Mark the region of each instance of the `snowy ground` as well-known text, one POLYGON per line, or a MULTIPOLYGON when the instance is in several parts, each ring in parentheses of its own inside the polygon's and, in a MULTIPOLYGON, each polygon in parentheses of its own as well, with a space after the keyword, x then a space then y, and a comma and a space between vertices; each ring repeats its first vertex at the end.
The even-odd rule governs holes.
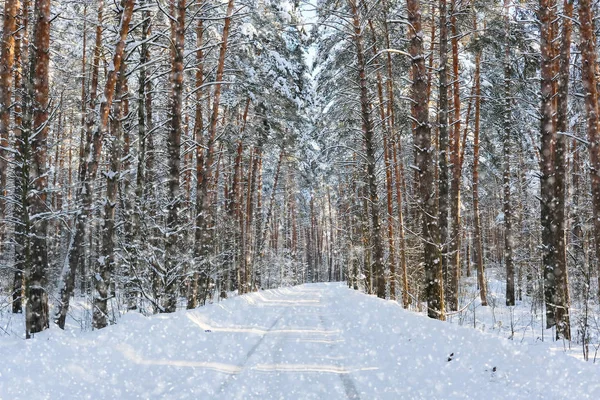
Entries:
POLYGON ((95 332, 49 330, 28 341, 7 337, 0 338, 0 399, 129 399, 138 398, 161 399, 531 399, 600 399, 600 371, 595 365, 580 361, 561 352, 550 352, 546 346, 507 340, 495 334, 428 319, 422 315, 402 310, 399 304, 359 293, 339 284, 313 284, 245 295, 194 310, 147 318, 133 312, 124 316, 117 325, 95 332))
MULTIPOLYGON (((506 288, 504 272, 497 268, 491 268, 486 271, 488 294, 488 307, 482 307, 480 301, 475 277, 461 278, 462 293, 460 311, 447 313, 447 320, 451 323, 473 328, 503 338, 509 338, 520 343, 544 347, 549 352, 562 352, 579 359, 583 360, 582 338, 585 309, 583 304, 576 299, 572 299, 570 311, 572 342, 555 340, 556 333, 554 329, 545 329, 545 312, 541 298, 537 300, 531 297, 523 295, 522 301, 517 300, 515 306, 507 307, 505 295, 506 288)), ((589 303, 586 334, 589 352, 589 363, 596 363, 596 367, 600 372, 600 310, 594 298, 589 303)))

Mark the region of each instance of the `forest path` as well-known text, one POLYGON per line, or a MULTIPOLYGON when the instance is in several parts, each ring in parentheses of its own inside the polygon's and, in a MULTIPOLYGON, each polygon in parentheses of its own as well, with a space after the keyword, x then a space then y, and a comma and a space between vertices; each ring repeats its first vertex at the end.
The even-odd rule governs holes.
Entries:
POLYGON ((240 336, 239 340, 257 340, 255 344, 238 364, 240 372, 229 377, 221 387, 219 392, 223 397, 230 396, 241 399, 260 398, 271 398, 275 399, 288 398, 321 399, 326 394, 329 399, 361 399, 351 376, 351 364, 342 350, 345 343, 342 329, 334 324, 327 322, 333 300, 325 290, 305 286, 294 290, 275 291, 280 295, 272 297, 274 291, 254 294, 255 299, 251 304, 262 317, 262 326, 269 329, 260 328, 261 333, 253 332, 257 327, 245 327, 234 324, 219 325, 210 332, 226 332, 240 336), (252 339, 253 334, 260 334, 259 338, 252 339), (240 337, 246 333, 250 336, 240 337))
POLYGON ((587 364, 561 353, 551 354, 545 346, 523 345, 469 328, 431 320, 422 315, 403 310, 396 302, 386 301, 351 290, 341 284, 309 284, 296 287, 251 293, 194 310, 147 318, 135 313, 127 313, 117 325, 95 332, 62 331, 53 328, 31 340, 0 338, 0 399, 220 399, 326 399, 531 399, 600 398, 600 371, 596 365, 587 364))

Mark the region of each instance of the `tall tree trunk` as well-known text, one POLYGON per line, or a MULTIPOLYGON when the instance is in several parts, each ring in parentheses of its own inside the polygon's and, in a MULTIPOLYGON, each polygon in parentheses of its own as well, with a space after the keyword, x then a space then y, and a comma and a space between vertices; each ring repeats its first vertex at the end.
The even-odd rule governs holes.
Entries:
POLYGON ((404 173, 402 165, 402 160, 398 157, 398 153, 401 153, 400 148, 401 150, 400 141, 401 139, 398 134, 396 138, 397 143, 393 147, 393 158, 396 180, 395 184, 397 204, 398 224, 398 228, 400 247, 399 257, 400 259, 400 269, 402 276, 402 286, 403 290, 402 295, 403 306, 406 310, 411 302, 409 295, 409 289, 406 253, 406 245, 404 225, 403 198, 401 187, 404 177, 404 173))
POLYGON ((95 290, 93 300, 94 304, 93 315, 93 329, 100 329, 106 327, 108 323, 108 301, 115 271, 116 257, 115 251, 116 245, 116 227, 115 210, 117 202, 118 182, 120 177, 122 150, 122 141, 123 129, 122 125, 123 111, 122 103, 125 92, 126 71, 125 62, 122 61, 115 89, 115 100, 112 105, 112 118, 110 122, 110 157, 109 170, 105 173, 106 179, 106 197, 104 201, 104 218, 102 230, 102 249, 98 259, 94 276, 94 284, 95 290))
MULTIPOLYGON (((90 87, 90 97, 86 115, 85 130, 82 134, 80 144, 79 167, 79 186, 78 190, 82 190, 87 172, 87 166, 90 156, 93 135, 96 122, 96 112, 100 62, 102 50, 102 40, 103 22, 104 0, 100 0, 98 3, 97 21, 90 87)), ((83 208, 83 204, 77 204, 83 209, 76 215, 75 222, 75 232, 71 234, 74 236, 68 257, 73 257, 74 262, 69 261, 69 268, 67 272, 68 280, 65 285, 66 289, 63 293, 66 298, 66 308, 68 309, 69 296, 73 295, 75 280, 75 276, 78 269, 80 276, 80 289, 82 293, 86 291, 87 285, 86 267, 92 264, 87 260, 91 257, 86 257, 86 249, 84 244, 88 230, 86 223, 91 210, 83 208)), ((76 193, 76 203, 85 202, 85 197, 76 193)), ((59 327, 64 325, 62 314, 59 318, 59 327)))
POLYGON ((387 207, 387 234, 389 253, 389 283, 390 287, 389 291, 391 300, 396 300, 396 263, 394 238, 393 219, 393 193, 392 170, 391 162, 392 152, 389 143, 388 136, 389 132, 384 132, 383 138, 384 163, 386 171, 386 185, 387 207))
POLYGON ((0 152, 0 252, 2 251, 6 227, 6 209, 8 167, 9 130, 10 128, 10 110, 12 102, 13 68, 15 57, 15 39, 17 26, 16 22, 19 6, 19 0, 5 0, 4 5, 4 12, 2 36, 2 41, 0 44, 0 152))
POLYGON ((554 123, 555 103, 553 99, 555 93, 553 82, 555 72, 553 43, 554 37, 552 30, 552 26, 555 15, 553 11, 556 6, 556 0, 540 0, 539 4, 541 41, 540 49, 541 53, 541 123, 540 127, 541 135, 541 212, 544 284, 544 294, 546 306, 546 327, 550 328, 556 325, 555 313, 557 301, 556 261, 556 222, 554 218, 555 203, 554 176, 554 150, 556 139, 556 132, 554 123))
POLYGON ((137 100, 138 106, 137 112, 138 124, 138 147, 135 190, 131 228, 127 240, 127 249, 129 257, 127 275, 125 283, 125 296, 127 300, 127 310, 133 310, 137 309, 137 294, 139 290, 139 283, 137 279, 139 272, 139 247, 141 243, 142 224, 146 203, 144 198, 145 189, 148 183, 146 171, 148 124, 146 111, 147 69, 146 64, 149 60, 149 46, 147 42, 150 32, 151 17, 149 10, 143 10, 142 17, 140 59, 140 63, 138 79, 138 96, 137 100))
MULTIPOLYGON (((591 182, 596 259, 600 261, 600 139, 598 131, 598 124, 599 120, 598 111, 598 82, 596 76, 597 66, 596 37, 595 39, 593 18, 594 14, 590 0, 579 0, 579 11, 582 59, 582 77, 585 96, 585 106, 587 118, 587 134, 589 143, 589 147, 591 170, 591 182)), ((598 275, 598 283, 600 286, 600 273, 598 275)), ((600 271, 600 262, 598 262, 598 270, 600 271)))
POLYGON ((360 228, 363 258, 362 266, 364 279, 365 291, 368 294, 373 294, 372 269, 372 258, 370 229, 368 217, 369 211, 369 206, 368 199, 366 195, 366 189, 363 184, 362 186, 356 189, 357 197, 357 205, 359 209, 360 228))
POLYGON ((449 107, 448 90, 448 73, 447 69, 448 59, 448 43, 447 0, 439 0, 440 22, 440 34, 439 57, 440 61, 439 70, 438 122, 438 142, 439 150, 438 159, 439 173, 438 192, 440 241, 442 245, 442 267, 444 279, 444 285, 448 286, 449 280, 448 254, 449 200, 449 173, 448 158, 449 140, 448 111, 449 107))
POLYGON ((513 260, 513 243, 512 220, 511 187, 511 166, 510 168, 512 114, 511 85, 510 35, 510 0, 504 0, 505 15, 504 18, 505 29, 504 60, 504 115, 503 126, 504 130, 503 145, 503 191, 504 195, 503 200, 504 226, 504 258, 506 274, 506 306, 515 306, 515 274, 513 260))
POLYGON ((27 123, 23 134, 31 137, 31 141, 25 140, 30 146, 31 152, 30 167, 25 170, 29 173, 22 178, 31 182, 36 195, 29 195, 25 201, 26 207, 23 213, 27 219, 26 224, 29 228, 29 253, 25 263, 26 279, 26 296, 27 300, 26 315, 26 337, 28 338, 33 334, 47 329, 49 325, 48 295, 46 289, 48 263, 47 238, 48 222, 46 215, 48 211, 47 196, 48 179, 47 174, 47 152, 49 89, 50 33, 51 14, 50 9, 50 0, 36 0, 35 5, 36 14, 33 38, 33 50, 31 54, 27 95, 31 109, 26 111, 27 119, 32 118, 32 124, 27 123))
MULTIPOLYGON (((18 13, 20 30, 15 39, 15 62, 16 68, 14 81, 15 93, 14 139, 16 152, 15 157, 14 185, 15 191, 14 196, 15 204, 25 204, 23 196, 24 188, 23 173, 22 169, 25 164, 22 128, 22 118, 24 86, 23 87, 24 77, 27 71, 28 47, 29 40, 27 32, 29 23, 28 20, 29 0, 24 0, 19 15, 18 13)), ((23 266, 25 257, 24 249, 21 245, 25 242, 23 224, 16 224, 14 233, 15 239, 15 246, 13 292, 13 300, 12 309, 13 313, 22 313, 23 300, 24 296, 23 266)), ((19 207, 15 206, 13 210, 13 217, 15 221, 21 221, 23 218, 23 209, 19 207)))
POLYGON ((222 85, 225 63, 225 58, 228 46, 228 40, 233 12, 234 4, 234 0, 229 0, 226 13, 222 34, 218 60, 215 76, 215 89, 214 89, 212 110, 208 126, 208 137, 205 144, 206 150, 204 154, 197 161, 201 166, 201 174, 197 181, 196 210, 196 216, 195 225, 196 232, 194 248, 194 254, 197 263, 199 262, 203 270, 207 268, 206 265, 212 242, 209 230, 211 223, 210 219, 208 190, 212 176, 212 166, 214 162, 214 149, 217 133, 222 85))
POLYGON ((458 309, 459 301, 460 252, 460 248, 461 236, 460 232, 461 226, 460 203, 460 184, 462 173, 460 159, 461 108, 460 95, 460 85, 459 64, 457 14, 459 13, 457 0, 452 0, 451 20, 451 24, 453 64, 453 99, 454 111, 450 158, 450 162, 452 166, 452 178, 450 188, 450 196, 451 201, 450 205, 451 229, 448 246, 448 290, 447 297, 449 310, 454 311, 458 309))
POLYGON ((255 206, 254 202, 259 170, 259 161, 261 157, 261 153, 262 149, 259 147, 254 149, 252 162, 249 166, 251 176, 248 182, 246 203, 245 226, 245 245, 244 249, 245 265, 245 275, 244 279, 245 285, 244 294, 252 291, 253 262, 254 258, 255 227, 254 222, 254 216, 255 206))
MULTIPOLYGON (((475 110, 473 156, 473 182, 472 186, 473 196, 473 213, 474 235, 473 240, 475 248, 475 256, 477 267, 477 275, 480 298, 482 306, 487 306, 487 294, 486 281, 484 273, 484 260, 481 221, 479 206, 479 162, 480 140, 481 78, 480 79, 481 63, 481 50, 478 50, 475 57, 475 74, 474 78, 475 92, 475 110)), ((477 16, 475 16, 474 31, 477 32, 477 16)))
POLYGON ((440 237, 438 222, 438 207, 436 194, 434 145, 433 147, 427 100, 427 78, 423 51, 420 0, 407 0, 407 6, 409 25, 410 52, 412 59, 412 111, 415 118, 416 130, 415 134, 416 164, 419 180, 420 205, 422 209, 422 235, 424 243, 423 256, 425 275, 425 284, 428 312, 428 317, 445 320, 445 310, 442 280, 443 280, 441 260, 440 237))
POLYGON ((239 252, 242 243, 240 235, 240 230, 236 228, 236 224, 240 219, 243 192, 242 188, 241 173, 243 149, 243 144, 241 139, 238 142, 234 164, 232 188, 231 189, 231 196, 232 200, 229 204, 230 208, 230 214, 232 230, 232 241, 237 248, 231 250, 232 252, 233 265, 231 266, 235 271, 235 278, 237 282, 238 291, 240 286, 240 277, 241 255, 239 252))
POLYGON ((252 250, 254 257, 251 259, 253 264, 251 282, 252 291, 255 291, 259 289, 261 278, 261 270, 262 266, 260 262, 259 244, 263 221, 263 206, 262 202, 263 182, 263 158, 262 147, 258 163, 257 187, 256 194, 256 218, 252 228, 254 233, 254 242, 252 245, 252 250))
POLYGON ((252 274, 252 260, 253 226, 252 222, 254 217, 254 194, 256 190, 256 175, 258 172, 258 159, 260 156, 260 149, 253 148, 249 163, 248 164, 248 178, 246 184, 246 213, 245 211, 242 224, 244 227, 244 235, 242 251, 242 256, 244 260, 243 278, 242 278, 244 286, 243 285, 242 293, 247 293, 251 291, 251 286, 250 278, 252 274))
POLYGON ((386 298, 386 292, 385 269, 383 263, 383 244, 381 234, 381 228, 379 202, 376 173, 375 140, 375 135, 373 123, 371 117, 371 105, 369 97, 366 70, 366 63, 363 45, 363 34, 358 10, 356 0, 348 0, 353 18, 353 23, 354 33, 353 38, 356 49, 358 64, 362 126, 366 153, 367 173, 367 180, 371 210, 370 214, 372 226, 373 264, 372 268, 375 281, 375 294, 381 298, 386 298))
MULTIPOLYGON (((402 299, 404 308, 408 308, 410 303, 408 277, 406 254, 406 246, 404 222, 404 215, 403 192, 406 188, 404 184, 404 168, 402 158, 402 148, 400 135, 396 128, 394 108, 393 72, 392 65, 391 53, 388 50, 386 59, 387 79, 386 85, 387 93, 387 106, 386 113, 389 126, 389 131, 392 139, 390 145, 392 149, 395 179, 395 183, 398 223, 399 259, 399 264, 402 277, 402 299)), ((384 15, 383 24, 385 36, 386 46, 389 50, 391 47, 391 43, 387 19, 388 5, 386 0, 384 0, 384 15)), ((432 36, 436 30, 432 29, 432 36)))
MULTIPOLYGON (((380 118, 383 129, 383 154, 386 180, 387 220, 387 232, 388 250, 389 254, 388 258, 389 272, 389 291, 391 300, 396 300, 396 264, 393 221, 393 185, 392 181, 391 152, 390 144, 391 138, 391 123, 386 120, 389 117, 386 112, 384 96, 383 95, 383 85, 381 72, 378 70, 376 74, 377 80, 377 93, 379 101, 379 107, 380 118)), ((372 36, 373 43, 372 48, 375 57, 378 57, 377 40, 376 32, 372 20, 368 18, 368 23, 372 36)), ((363 6, 366 10, 367 8, 363 0, 363 6)))
MULTIPOLYGON (((204 129, 203 112, 203 101, 202 97, 203 93, 202 86, 204 78, 204 53, 202 48, 204 31, 203 19, 199 17, 196 28, 196 38, 197 48, 196 59, 197 67, 195 77, 195 103, 196 101, 195 113, 194 136, 196 156, 196 212, 198 213, 202 206, 202 202, 203 162, 202 134, 204 129)), ((194 267, 190 283, 187 302, 187 309, 192 309, 197 308, 199 271, 197 267, 194 267)), ((196 214, 194 236, 195 250, 202 240, 202 235, 199 226, 199 214, 196 214)), ((198 3, 199 10, 202 10, 203 3, 198 3)), ((196 256, 200 250, 196 250, 196 256)))
MULTIPOLYGON (((249 208, 252 204, 250 187, 253 180, 253 171, 255 150, 254 148, 250 150, 248 165, 248 172, 246 180, 246 195, 245 210, 242 210, 243 206, 240 201, 239 225, 240 223, 240 244, 241 248, 240 257, 240 269, 239 288, 238 290, 240 294, 244 294, 248 292, 248 269, 246 251, 249 241, 247 227, 247 220, 249 212, 249 208)), ((243 192, 240 187, 241 193, 239 194, 243 197, 243 192)))
POLYGON ((167 138, 168 166, 168 179, 167 234, 165 246, 165 258, 163 283, 164 287, 164 298, 162 304, 162 312, 176 312, 177 302, 177 287, 179 280, 180 263, 177 248, 177 244, 180 236, 179 231, 179 221, 178 214, 181 201, 179 180, 181 167, 180 154, 182 131, 182 109, 184 70, 184 43, 186 0, 171 0, 171 6, 176 19, 171 19, 172 42, 171 55, 172 55, 170 80, 171 88, 169 133, 167 138))
MULTIPOLYGON (((88 4, 85 2, 83 12, 83 28, 82 37, 81 78, 81 113, 80 117, 81 121, 81 142, 85 141, 84 140, 85 130, 85 125, 87 106, 86 97, 87 99, 86 86, 86 77, 87 55, 87 10, 88 4)), ((79 144, 83 146, 83 143, 79 144)))
POLYGON ((556 207, 555 212, 556 224, 558 228, 556 246, 557 257, 555 274, 558 282, 558 302, 555 315, 557 323, 557 338, 571 339, 569 311, 570 295, 569 297, 566 243, 566 216, 565 212, 566 198, 566 176, 568 143, 565 134, 568 130, 568 99, 570 68, 570 54, 573 8, 573 0, 563 0, 563 6, 562 31, 560 48, 557 102, 557 136, 555 152, 555 163, 556 207))
POLYGON ((334 239, 335 241, 334 230, 333 217, 331 203, 330 187, 328 185, 327 190, 328 218, 328 225, 329 229, 328 236, 328 245, 329 243, 328 253, 329 259, 328 257, 329 280, 330 282, 334 280, 341 280, 335 276, 334 263, 333 257, 334 255, 334 239))

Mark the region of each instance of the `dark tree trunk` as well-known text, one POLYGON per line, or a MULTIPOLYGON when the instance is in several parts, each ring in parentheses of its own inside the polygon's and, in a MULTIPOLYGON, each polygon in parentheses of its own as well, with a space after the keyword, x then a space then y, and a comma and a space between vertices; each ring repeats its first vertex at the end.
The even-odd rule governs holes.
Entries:
POLYGON ((504 195, 503 200, 504 226, 504 258, 506 274, 506 306, 515 306, 515 274, 513 260, 513 243, 512 220, 511 187, 511 166, 510 168, 512 114, 511 110, 512 106, 511 95, 511 71, 510 48, 510 21, 509 12, 510 0, 504 0, 505 14, 504 20, 505 26, 504 76, 504 115, 503 126, 504 130, 503 145, 503 191, 504 195))
MULTIPOLYGON (((19 20, 20 31, 15 37, 15 46, 14 65, 16 66, 14 82, 15 92, 14 140, 16 152, 15 157, 14 184, 15 192, 13 196, 16 204, 24 204, 22 196, 22 167, 24 162, 21 136, 22 128, 22 96, 23 92, 22 82, 23 72, 26 71, 28 36, 27 35, 29 2, 25 0, 22 5, 21 11, 16 13, 19 20)), ((23 313, 24 278, 23 273, 23 254, 19 245, 22 241, 23 237, 23 232, 21 224, 16 224, 14 233, 15 239, 14 276, 13 280, 12 307, 12 313, 23 313)), ((14 221, 18 221, 22 220, 21 209, 16 205, 13 212, 14 221)), ((0 243, 0 252, 2 247, 0 243)))
MULTIPOLYGON (((481 66, 481 51, 478 50, 475 57, 475 75, 474 79, 475 91, 475 111, 474 130, 473 159, 473 182, 472 186, 473 196, 473 214, 474 234, 473 238, 479 291, 482 306, 487 306, 487 294, 486 281, 484 273, 484 263, 483 244, 481 222, 479 206, 479 156, 480 146, 481 84, 480 74, 481 66)), ((477 21, 475 16, 474 30, 477 31, 477 21)))
POLYGON ((35 5, 36 14, 33 38, 33 50, 31 54, 27 96, 29 100, 30 110, 24 110, 27 119, 32 118, 32 124, 26 123, 23 135, 32 136, 31 141, 27 138, 25 142, 29 144, 31 151, 30 167, 24 169, 23 179, 31 182, 35 195, 30 194, 24 199, 26 208, 22 211, 26 221, 25 225, 29 228, 28 235, 29 253, 25 263, 27 304, 26 311, 26 338, 49 327, 48 295, 46 289, 46 285, 48 265, 48 255, 46 238, 48 229, 48 219, 45 215, 48 209, 47 198, 48 179, 47 174, 47 152, 49 89, 50 31, 51 14, 50 9, 50 0, 36 0, 35 5))
MULTIPOLYGON (((383 128, 383 153, 385 172, 385 181, 387 212, 387 235, 388 247, 389 283, 389 292, 391 300, 396 300, 396 262, 393 221, 393 191, 392 174, 390 140, 391 122, 387 121, 388 116, 386 112, 384 96, 383 95, 383 85, 381 72, 378 70, 376 74, 377 78, 377 93, 379 101, 379 109, 381 124, 383 128)), ((373 22, 370 18, 368 22, 372 36, 372 48, 374 57, 378 57, 377 41, 377 37, 373 22)), ((363 0, 363 6, 366 10, 366 6, 363 0)))
POLYGON ((115 250, 116 246, 116 227, 115 210, 117 202, 118 184, 121 167, 122 141, 123 129, 122 124, 123 112, 122 104, 125 93, 126 69, 122 61, 115 89, 115 99, 112 106, 112 118, 110 122, 110 155, 109 170, 105 173, 106 179, 106 197, 104 201, 104 218, 102 230, 102 248, 97 263, 94 276, 94 285, 95 291, 93 299, 94 304, 93 315, 93 329, 99 329, 106 327, 108 323, 108 302, 115 272, 116 258, 115 250))
POLYGON ((415 118, 415 133, 416 165, 418 172, 420 197, 419 202, 422 209, 422 231, 424 252, 423 256, 425 275, 425 284, 428 312, 428 317, 445 320, 445 310, 443 290, 443 281, 441 260, 440 237, 438 222, 438 207, 436 194, 434 145, 433 147, 427 100, 427 78, 423 51, 420 0, 407 0, 407 6, 409 25, 410 52, 412 59, 412 111, 415 118))
MULTIPOLYGON (((404 168, 402 158, 402 151, 401 138, 396 126, 394 107, 393 72, 392 65, 391 52, 387 52, 386 57, 387 80, 386 84, 387 94, 387 106, 386 113, 389 125, 389 130, 391 139, 390 144, 392 151, 393 162, 394 166, 398 225, 399 257, 399 261, 400 271, 402 275, 402 300, 404 308, 408 308, 410 303, 408 277, 406 254, 406 246, 404 222, 404 215, 403 188, 406 189, 404 183, 404 168)), ((384 15, 383 24, 385 35, 386 48, 391 48, 391 43, 387 19, 388 5, 386 0, 384 0, 384 15)), ((434 27, 431 34, 435 33, 434 27)))
POLYGON ((376 173, 375 140, 375 135, 371 113, 371 105, 369 97, 368 88, 365 55, 363 45, 363 34, 358 10, 356 0, 348 0, 352 12, 354 33, 353 38, 355 46, 358 63, 362 127, 366 152, 367 174, 367 180, 371 213, 373 255, 372 268, 375 287, 375 294, 381 298, 386 298, 386 289, 385 270, 383 262, 384 250, 381 234, 381 228, 378 191, 376 173))
POLYGON ((148 80, 146 64, 150 60, 148 40, 151 20, 150 12, 145 10, 142 15, 142 26, 141 39, 143 43, 140 49, 140 63, 138 79, 138 115, 138 148, 135 190, 131 228, 128 237, 128 250, 129 262, 125 284, 125 296, 127 300, 127 310, 137 310, 137 300, 140 283, 138 279, 139 272, 139 247, 141 243, 142 223, 145 212, 147 199, 143 199, 148 182, 146 169, 148 129, 149 122, 146 111, 147 84, 148 80))
MULTIPOLYGON (((200 164, 201 172, 197 180, 196 211, 195 229, 196 229, 194 249, 194 256, 201 269, 200 274, 207 274, 208 265, 208 258, 212 244, 211 232, 209 230, 211 223, 209 204, 208 188, 212 179, 212 166, 214 162, 214 151, 217 134, 217 128, 219 117, 220 101, 222 89, 222 82, 225 64, 225 58, 228 46, 228 40, 231 24, 234 4, 234 0, 229 0, 228 4, 222 33, 222 37, 215 77, 215 88, 212 100, 213 103, 208 126, 208 136, 205 144, 206 150, 196 162, 200 164)), ((200 279, 207 279, 205 275, 200 279)), ((197 29, 202 30, 201 26, 197 29)))
POLYGON ((171 7, 175 16, 171 21, 172 46, 171 51, 171 69, 170 80, 171 88, 170 111, 169 116, 170 120, 169 131, 167 139, 168 165, 168 213, 166 222, 168 235, 165 239, 165 258, 163 282, 164 296, 162 303, 162 312, 175 312, 177 305, 177 286, 179 282, 180 263, 177 248, 177 244, 180 239, 178 214, 181 202, 179 181, 181 165, 180 158, 180 152, 182 132, 182 110, 184 70, 184 44, 186 0, 172 0, 171 7))
POLYGON ((448 285, 450 279, 449 275, 448 256, 448 230, 449 224, 448 220, 449 214, 449 172, 448 159, 449 137, 448 114, 449 105, 448 92, 448 73, 447 69, 448 59, 448 34, 447 11, 447 0, 439 0, 439 7, 440 17, 439 24, 440 28, 439 63, 439 86, 438 109, 438 144, 439 148, 438 161, 439 170, 438 181, 439 222, 440 240, 442 246, 442 267, 444 279, 444 285, 448 285))
POLYGON ((570 68, 570 54, 573 8, 573 0, 563 0, 563 22, 560 48, 557 102, 557 135, 555 151, 555 166, 556 204, 555 215, 557 228, 556 253, 557 254, 555 275, 558 282, 558 302, 555 315, 557 323, 557 338, 571 339, 569 311, 570 296, 569 296, 566 241, 566 217, 565 213, 566 197, 567 139, 565 135, 569 128, 568 123, 568 99, 570 68))
POLYGON ((555 203, 554 176, 554 148, 556 140, 556 128, 554 124, 555 103, 553 99, 555 93, 553 81, 555 72, 554 64, 554 57, 552 24, 555 16, 553 10, 556 6, 556 0, 540 0, 539 4, 541 41, 540 49, 541 53, 541 123, 540 127, 541 135, 541 212, 544 284, 544 294, 546 306, 546 327, 550 328, 556 325, 555 313, 557 301, 556 294, 557 283, 555 274, 556 268, 556 222, 554 218, 555 203))

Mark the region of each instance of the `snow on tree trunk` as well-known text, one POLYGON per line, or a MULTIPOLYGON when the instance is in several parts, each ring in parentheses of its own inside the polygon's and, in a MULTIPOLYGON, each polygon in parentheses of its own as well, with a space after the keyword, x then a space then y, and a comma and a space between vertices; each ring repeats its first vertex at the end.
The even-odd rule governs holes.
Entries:
MULTIPOLYGON (((595 240, 595 246, 596 258, 600 260, 600 139, 598 129, 599 116, 598 115, 598 90, 597 86, 598 82, 596 75, 597 71, 597 65, 596 38, 594 32, 594 24, 593 19, 594 13, 590 0, 580 0, 579 5, 579 14, 582 60, 582 78, 583 88, 585 95, 585 107, 587 118, 587 135, 589 144, 590 170, 592 196, 593 216, 593 225, 595 240)), ((600 285, 600 274, 598 274, 598 282, 600 285)), ((600 262, 597 267, 600 272, 600 262)), ((600 298, 600 291, 598 295, 600 298)))
POLYGON ((557 324, 557 338, 571 339, 569 311, 570 298, 569 294, 567 261, 566 222, 565 210, 566 202, 566 175, 568 146, 566 133, 569 129, 568 122, 568 100, 570 69, 570 55, 573 9, 573 0, 563 0, 563 8, 562 29, 559 60, 557 103, 557 123, 556 127, 557 135, 555 150, 555 165, 556 203, 555 216, 558 229, 556 243, 557 258, 556 262, 558 287, 557 289, 559 301, 555 313, 557 324))
POLYGON ((427 97, 427 78, 423 51, 420 0, 407 0, 407 6, 409 25, 410 52, 412 59, 412 85, 413 115, 415 119, 415 130, 416 167, 418 171, 419 184, 419 203, 422 208, 421 218, 422 222, 422 238, 424 242, 423 260, 425 275, 425 285, 428 314, 430 318, 445 320, 445 312, 439 226, 438 221, 438 207, 436 194, 434 145, 429 120, 427 97))
POLYGON ((504 237, 504 258, 506 274, 506 306, 515 306, 515 275, 513 259, 513 232, 512 227, 513 213, 511 201, 511 145, 512 123, 511 71, 510 28, 510 0, 504 0, 505 13, 504 17, 505 31, 504 56, 504 113, 503 128, 504 132, 503 143, 503 189, 504 237))
POLYGON ((8 182, 9 158, 8 154, 9 144, 10 116, 10 108, 12 103, 13 68, 15 57, 15 49, 16 21, 19 8, 19 0, 5 0, 4 5, 4 10, 3 27, 0 48, 0 253, 3 249, 3 245, 6 227, 6 208, 8 192, 8 182))
POLYGON ((361 113, 362 127, 364 138, 368 192, 370 204, 370 213, 372 229, 373 231, 371 237, 373 248, 372 272, 375 286, 375 294, 381 298, 386 298, 386 289, 385 270, 383 262, 384 253, 381 231, 381 226, 376 171, 375 142, 375 135, 371 112, 371 105, 368 90, 366 63, 363 45, 363 33, 358 8, 355 0, 347 0, 351 9, 354 33, 353 38, 355 44, 358 67, 361 113))
POLYGON ((22 135, 30 136, 25 141, 29 146, 30 158, 23 160, 31 165, 23 169, 23 180, 27 186, 31 181, 31 191, 27 190, 24 199, 24 209, 23 214, 27 231, 28 250, 24 265, 26 288, 26 338, 49 327, 49 318, 47 284, 48 256, 47 242, 48 218, 47 190, 48 186, 47 165, 48 110, 49 100, 50 29, 51 14, 50 9, 50 0, 36 0, 33 39, 33 50, 30 54, 30 67, 27 85, 28 109, 24 110, 29 121, 24 122, 25 128, 22 135))
MULTIPOLYGON (((479 162, 480 140, 481 78, 480 74, 481 68, 481 50, 477 50, 475 58, 475 73, 474 77, 475 93, 475 109, 473 149, 473 181, 472 185, 473 201, 473 215, 474 235, 473 239, 475 248, 475 256, 477 267, 477 276, 480 298, 482 306, 487 306, 487 283, 485 278, 484 269, 483 240, 482 235, 481 218, 479 206, 479 162)), ((475 15, 474 30, 477 33, 477 18, 475 15)))
POLYGON ((181 146, 182 128, 182 108, 184 73, 184 45, 186 0, 171 0, 171 9, 174 16, 171 20, 171 55, 170 96, 169 124, 167 140, 168 168, 168 186, 164 270, 161 278, 163 287, 162 312, 175 312, 177 307, 178 286, 182 267, 177 245, 181 235, 179 231, 179 211, 181 202, 180 193, 181 146))
POLYGON ((554 149, 556 142, 556 129, 554 117, 555 112, 554 91, 555 87, 553 81, 556 70, 554 59, 555 55, 553 43, 555 37, 552 28, 553 21, 556 16, 553 10, 556 6, 556 0, 540 0, 539 12, 541 40, 540 46, 541 56, 541 124, 540 128, 541 134, 541 211, 544 285, 544 294, 546 306, 546 327, 550 328, 556 325, 555 311, 558 300, 556 296, 557 292, 556 233, 557 227, 554 218, 555 202, 554 149))
POLYGON ((449 107, 448 91, 449 87, 448 82, 448 26, 447 17, 448 13, 446 0, 439 0, 439 11, 440 15, 439 24, 440 29, 439 42, 439 85, 438 108, 438 144, 439 148, 438 159, 439 172, 438 179, 439 224, 440 236, 440 242, 442 245, 442 267, 445 287, 449 285, 450 277, 448 252, 449 202, 449 168, 448 161, 449 139, 448 113, 449 107))

